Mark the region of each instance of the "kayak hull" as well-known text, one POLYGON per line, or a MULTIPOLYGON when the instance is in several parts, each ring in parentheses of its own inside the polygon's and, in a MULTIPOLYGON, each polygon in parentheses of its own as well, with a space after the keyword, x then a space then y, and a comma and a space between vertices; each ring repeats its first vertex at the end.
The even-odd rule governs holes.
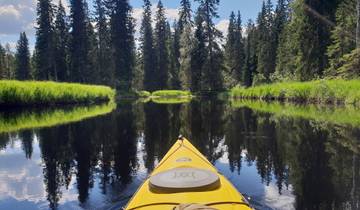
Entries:
POLYGON ((251 210, 246 200, 223 175, 219 173, 215 167, 186 139, 183 139, 176 142, 156 167, 150 176, 151 177, 159 175, 164 172, 175 169, 188 168, 195 168, 201 170, 205 170, 218 175, 218 183, 217 187, 206 186, 200 189, 190 188, 184 190, 170 191, 162 189, 156 190, 152 189, 152 185, 149 178, 143 183, 127 205, 126 210, 158 210, 162 209, 167 210, 171 210, 181 204, 199 204, 204 205, 221 210, 230 210, 234 209, 241 210, 251 210))

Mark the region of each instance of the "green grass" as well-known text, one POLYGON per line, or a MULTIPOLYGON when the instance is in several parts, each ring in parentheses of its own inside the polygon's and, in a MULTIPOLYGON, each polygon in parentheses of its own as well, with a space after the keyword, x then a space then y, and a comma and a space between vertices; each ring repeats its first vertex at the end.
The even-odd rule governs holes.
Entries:
POLYGON ((26 129, 32 129, 37 128, 50 127, 58 125, 66 124, 83 120, 89 118, 94 117, 112 112, 116 108, 116 104, 112 102, 100 105, 84 106, 77 106, 67 109, 49 109, 40 111, 32 110, 27 110, 18 112, 14 112, 14 114, 6 112, 0 112, 0 133, 9 132, 13 132, 26 129))
POLYGON ((82 104, 86 103, 89 104, 98 102, 111 101, 115 98, 115 90, 104 86, 86 85, 70 83, 45 82, 33 81, 4 81, 4 80, 0 82, 0 105, 13 106, 42 105, 52 105, 75 104, 82 104))
POLYGON ((172 90, 162 90, 158 91, 152 92, 151 97, 154 98, 190 98, 194 97, 192 96, 190 91, 172 90))
POLYGON ((234 88, 230 91, 230 97, 236 99, 249 99, 272 100, 289 101, 293 102, 327 104, 348 104, 360 106, 360 80, 316 80, 318 81, 302 82, 291 82, 277 83, 247 88, 238 87, 234 88))
POLYGON ((330 106, 308 105, 297 105, 290 103, 286 103, 282 104, 278 102, 267 103, 267 102, 248 100, 232 100, 231 105, 236 108, 245 107, 251 108, 252 110, 264 113, 269 113, 274 114, 275 117, 293 117, 306 119, 315 121, 320 122, 328 122, 333 124, 346 125, 350 125, 356 127, 360 126, 360 109, 353 106, 346 107, 330 106))
POLYGON ((158 98, 151 98, 151 101, 158 104, 179 104, 190 103, 191 99, 191 97, 186 98, 182 97, 184 98, 160 98, 156 97, 158 98))

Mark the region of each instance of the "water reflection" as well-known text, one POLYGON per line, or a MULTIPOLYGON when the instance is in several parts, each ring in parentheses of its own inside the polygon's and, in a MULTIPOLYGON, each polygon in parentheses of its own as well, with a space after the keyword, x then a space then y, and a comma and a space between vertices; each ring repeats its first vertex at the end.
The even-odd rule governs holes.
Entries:
POLYGON ((234 184, 241 192, 252 198, 253 205, 260 209, 359 209, 360 191, 360 128, 342 125, 274 115, 255 111, 245 107, 235 108, 225 101, 207 100, 193 100, 188 104, 167 104, 125 102, 118 104, 117 109, 111 113, 82 121, 46 128, 20 131, 0 134, 0 209, 18 208, 35 209, 67 209, 72 208, 95 209, 106 209, 118 207, 125 204, 145 177, 168 150, 180 133, 188 137, 234 184), (23 189, 31 183, 34 191, 23 189), (35 181, 41 179, 45 187, 35 181), (23 181, 22 177, 33 177, 23 181))

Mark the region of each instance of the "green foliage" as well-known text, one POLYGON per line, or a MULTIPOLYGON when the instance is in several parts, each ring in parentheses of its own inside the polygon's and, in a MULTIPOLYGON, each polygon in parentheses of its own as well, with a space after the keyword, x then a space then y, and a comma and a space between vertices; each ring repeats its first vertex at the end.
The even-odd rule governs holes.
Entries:
POLYGON ((327 52, 329 59, 329 68, 325 71, 325 76, 329 77, 346 76, 344 70, 338 71, 344 64, 348 63, 347 60, 348 60, 346 55, 351 53, 351 51, 355 49, 356 45, 356 40, 353 35, 356 34, 357 15, 356 6, 356 0, 346 0, 341 2, 336 12, 336 25, 332 31, 331 37, 332 43, 328 48, 327 52))
POLYGON ((176 98, 170 97, 172 98, 154 97, 156 98, 151 98, 151 100, 149 100, 157 104, 179 104, 190 103, 191 101, 191 97, 181 97, 176 98))
POLYGON ((185 98, 189 97, 191 98, 192 96, 190 91, 172 90, 160 90, 162 91, 158 91, 152 92, 151 97, 156 98, 156 97, 165 98, 185 98))
POLYGON ((17 44, 16 61, 16 79, 21 80, 29 80, 31 77, 30 57, 29 45, 27 37, 25 32, 21 32, 23 33, 20 33, 20 38, 17 44))
POLYGON ((306 105, 296 105, 288 103, 283 104, 276 102, 271 103, 258 101, 238 100, 231 100, 231 106, 236 108, 245 107, 251 108, 253 110, 266 113, 270 113, 274 114, 277 118, 285 117, 300 118, 307 119, 319 122, 325 122, 335 124, 343 125, 360 126, 360 110, 352 106, 350 107, 330 107, 326 106, 306 105))
POLYGON ((111 102, 111 103, 99 105, 87 106, 76 106, 71 108, 57 109, 47 109, 40 112, 28 110, 19 112, 13 115, 9 118, 6 114, 0 112, 0 133, 5 133, 12 132, 29 129, 35 129, 39 128, 50 127, 81 121, 85 119, 94 117, 112 112, 116 108, 116 104, 111 102))
POLYGON ((11 106, 26 106, 47 105, 76 104, 87 103, 89 104, 104 101, 112 101, 115 96, 115 91, 108 87, 102 86, 85 85, 70 83, 42 82, 32 82, 8 81, 4 80, 0 82, 0 105, 11 106))
POLYGON ((65 10, 60 0, 59 3, 58 8, 57 8, 55 17, 56 17, 54 25, 54 50, 55 60, 54 67, 55 77, 54 79, 58 81, 65 81, 69 79, 69 75, 68 68, 69 70, 68 61, 69 40, 70 36, 69 31, 69 27, 65 10))
POLYGON ((155 18, 155 30, 154 34, 155 46, 156 64, 155 81, 154 81, 156 85, 155 86, 157 90, 161 89, 165 89, 168 87, 169 73, 170 62, 169 59, 169 51, 168 46, 166 42, 168 38, 167 27, 167 23, 165 15, 165 9, 161 1, 161 0, 158 3, 157 8, 157 12, 155 18))
POLYGON ((236 98, 256 99, 265 100, 281 100, 298 102, 305 103, 337 104, 348 104, 360 106, 360 80, 317 80, 319 81, 303 82, 290 82, 276 83, 267 85, 263 85, 246 89, 241 87, 233 88, 231 91, 231 97, 236 98))
MULTIPOLYGON (((135 63, 135 57, 134 20, 132 16, 132 8, 128 1, 111 0, 106 3, 111 6, 109 7, 111 15, 111 21, 110 19, 111 27, 111 40, 113 52, 114 52, 112 61, 114 62, 115 74, 115 78, 116 86, 118 90, 126 91, 130 91, 132 83, 134 73, 135 63)), ((106 30, 104 25, 102 30, 106 30)))

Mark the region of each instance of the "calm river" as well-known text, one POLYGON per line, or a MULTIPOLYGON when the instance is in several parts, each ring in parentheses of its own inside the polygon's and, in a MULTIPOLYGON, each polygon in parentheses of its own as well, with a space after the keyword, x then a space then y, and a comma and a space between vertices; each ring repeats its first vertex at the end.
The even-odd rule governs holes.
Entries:
POLYGON ((180 104, 161 104, 137 102, 121 102, 115 109, 104 112, 89 109, 67 110, 0 111, 0 203, 0 210, 24 209, 28 210, 47 209, 117 209, 124 206, 139 186, 175 141, 179 133, 189 138, 194 145, 234 184, 239 191, 249 198, 252 205, 257 209, 360 209, 360 126, 351 124, 334 123, 330 121, 316 121, 308 118, 285 116, 257 111, 246 106, 235 106, 229 102, 214 100, 194 100, 190 103, 180 104), (54 125, 51 127, 42 127, 45 125, 54 125))

